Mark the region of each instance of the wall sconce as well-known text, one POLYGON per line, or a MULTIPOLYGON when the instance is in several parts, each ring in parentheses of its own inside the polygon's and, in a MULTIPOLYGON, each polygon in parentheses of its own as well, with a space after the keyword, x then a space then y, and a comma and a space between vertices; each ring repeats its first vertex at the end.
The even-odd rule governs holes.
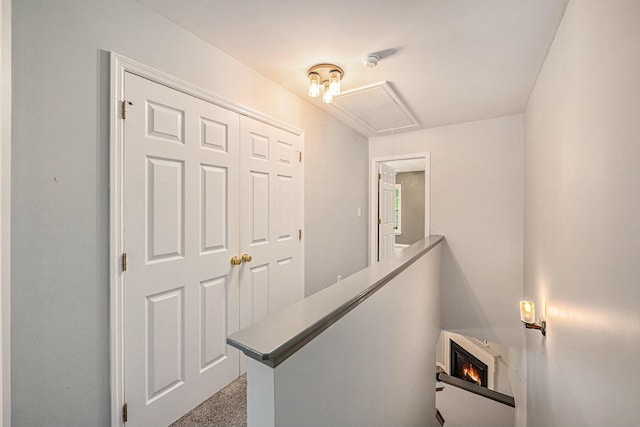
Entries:
POLYGON ((319 64, 310 68, 308 74, 308 94, 312 97, 318 97, 322 93, 322 98, 324 103, 330 103, 333 101, 333 97, 340 93, 340 84, 345 72, 339 67, 332 64, 319 64))
POLYGON ((525 324, 525 328, 529 329, 533 329, 540 330, 543 336, 546 336, 546 320, 540 319, 540 323, 535 323, 535 307, 533 302, 529 301, 520 301, 520 311, 521 321, 525 324))

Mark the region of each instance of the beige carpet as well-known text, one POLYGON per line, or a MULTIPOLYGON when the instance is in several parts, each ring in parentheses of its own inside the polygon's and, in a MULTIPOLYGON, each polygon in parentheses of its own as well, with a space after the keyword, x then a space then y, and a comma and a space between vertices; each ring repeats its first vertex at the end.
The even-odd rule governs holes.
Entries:
POLYGON ((171 427, 247 427, 246 402, 246 373, 227 386, 170 426, 171 427))

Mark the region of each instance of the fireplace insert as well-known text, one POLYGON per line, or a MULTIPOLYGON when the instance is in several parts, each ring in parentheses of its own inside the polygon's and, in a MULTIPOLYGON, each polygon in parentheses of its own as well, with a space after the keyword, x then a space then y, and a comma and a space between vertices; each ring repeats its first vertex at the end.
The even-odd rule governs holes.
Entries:
POLYGON ((451 371, 450 375, 476 384, 487 388, 488 366, 458 344, 454 340, 450 340, 450 367, 451 371))

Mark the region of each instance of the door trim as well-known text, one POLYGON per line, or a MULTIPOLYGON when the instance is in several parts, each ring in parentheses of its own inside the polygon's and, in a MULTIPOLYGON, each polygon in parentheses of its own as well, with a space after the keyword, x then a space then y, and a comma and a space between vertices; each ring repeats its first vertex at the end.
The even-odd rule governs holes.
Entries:
POLYGON ((369 184, 369 243, 368 247, 369 255, 369 265, 374 265, 377 261, 377 237, 378 183, 377 175, 378 171, 378 164, 389 161, 417 159, 424 159, 425 175, 425 237, 430 235, 430 217, 430 193, 430 170, 431 160, 429 151, 428 152, 413 153, 384 156, 372 157, 369 168, 370 173, 369 184))
MULTIPOLYGON (((123 202, 123 154, 124 132, 121 116, 121 103, 124 98, 124 77, 126 72, 131 73, 240 114, 289 132, 300 137, 300 151, 304 151, 304 131, 298 128, 247 107, 230 101, 208 92, 192 84, 111 51, 110 54, 110 222, 110 340, 111 423, 113 427, 123 427, 122 408, 124 403, 124 323, 123 319, 124 297, 121 264, 121 257, 124 251, 123 221, 124 217, 123 202)), ((300 228, 304 231, 304 160, 299 165, 299 220, 300 228)), ((304 295, 304 245, 300 249, 299 284, 298 295, 304 295)))

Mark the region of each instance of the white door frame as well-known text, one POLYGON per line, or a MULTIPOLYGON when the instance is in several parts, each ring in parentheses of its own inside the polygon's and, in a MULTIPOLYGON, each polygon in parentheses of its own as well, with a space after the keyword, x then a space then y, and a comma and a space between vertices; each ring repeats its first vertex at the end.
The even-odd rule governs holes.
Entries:
MULTIPOLYGON (((124 335, 123 308, 124 298, 121 262, 124 238, 123 233, 123 148, 124 136, 121 115, 121 108, 124 97, 124 74, 129 72, 187 94, 300 136, 300 151, 304 150, 304 131, 246 107, 221 98, 187 82, 111 51, 110 131, 110 251, 110 358, 111 406, 111 426, 116 427, 123 427, 122 408, 124 403, 124 356, 123 347, 124 335)), ((300 228, 304 230, 304 161, 300 165, 299 193, 300 197, 299 221, 300 228)), ((300 250, 300 268, 298 272, 299 294, 304 296, 304 244, 300 250)))
POLYGON ((369 194, 369 264, 372 265, 377 262, 376 256, 377 252, 377 231, 378 225, 377 221, 378 193, 378 164, 390 161, 417 159, 424 159, 425 175, 425 237, 430 234, 430 152, 422 152, 420 153, 412 153, 373 157, 372 156, 370 165, 369 194))

